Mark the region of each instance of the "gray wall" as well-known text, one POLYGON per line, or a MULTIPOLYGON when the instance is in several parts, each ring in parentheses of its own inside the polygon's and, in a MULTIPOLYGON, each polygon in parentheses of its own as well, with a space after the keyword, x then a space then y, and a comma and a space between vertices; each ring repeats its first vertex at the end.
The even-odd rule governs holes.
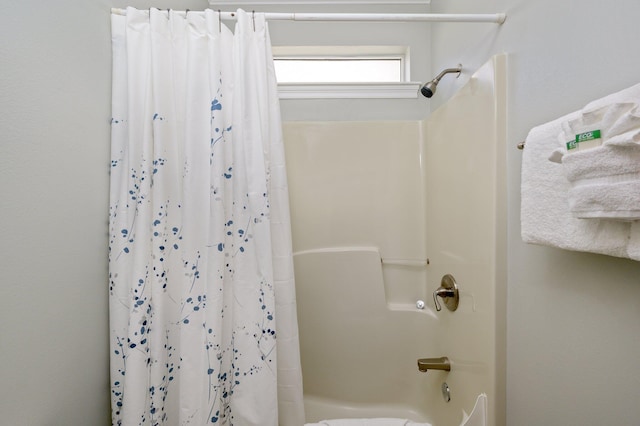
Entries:
MULTIPOLYGON (((53 2, 33 0, 2 0, 0 8, 0 260, 0 425, 64 426, 109 424, 107 235, 111 53, 109 13, 111 1, 60 0, 53 2)), ((166 7, 168 1, 153 1, 155 5, 166 7)), ((192 2, 191 7, 202 7, 204 1, 192 2)), ((132 2, 147 8, 150 2, 132 2)))
POLYGON ((103 36, 109 29, 107 20, 98 18, 102 12, 96 4, 66 1, 46 2, 28 1, 4 1, 0 3, 0 138, 0 239, 0 378, 0 423, 4 425, 79 425, 96 418, 95 424, 108 424, 108 367, 106 254, 108 166, 104 163, 109 151, 109 43, 103 36))
MULTIPOLYGON (((519 210, 521 153, 514 146, 525 138, 530 128, 580 108, 590 101, 640 82, 640 57, 637 42, 640 38, 640 3, 634 0, 603 1, 505 0, 432 0, 432 12, 506 12, 509 18, 501 28, 484 25, 437 24, 433 26, 432 39, 433 72, 460 62, 470 70, 476 69, 494 53, 505 52, 509 55, 508 120, 508 246, 507 425, 637 425, 640 412, 638 389, 640 382, 640 263, 606 256, 564 251, 557 249, 523 244, 520 239, 519 210)), ((434 99, 434 105, 444 102, 463 80, 444 85, 434 99)))

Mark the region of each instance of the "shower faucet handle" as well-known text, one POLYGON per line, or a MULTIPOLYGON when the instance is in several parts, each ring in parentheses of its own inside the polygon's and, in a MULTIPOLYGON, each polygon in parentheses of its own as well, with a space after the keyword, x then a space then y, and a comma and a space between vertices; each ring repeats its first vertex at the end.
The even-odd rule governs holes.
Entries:
POLYGON ((435 306, 437 311, 441 311, 441 307, 437 297, 442 298, 445 305, 450 311, 454 311, 457 309, 459 302, 459 293, 457 284, 453 276, 449 274, 445 274, 442 278, 440 287, 434 291, 433 296, 435 306))

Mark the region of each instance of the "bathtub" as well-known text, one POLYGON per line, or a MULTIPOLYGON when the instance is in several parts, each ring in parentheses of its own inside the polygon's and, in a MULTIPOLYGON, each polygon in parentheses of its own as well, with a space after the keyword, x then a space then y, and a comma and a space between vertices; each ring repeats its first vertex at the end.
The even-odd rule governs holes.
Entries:
POLYGON ((479 69, 453 97, 423 121, 368 122, 297 122, 283 123, 292 218, 293 245, 306 419, 310 423, 328 419, 389 417, 408 419, 437 426, 459 426, 473 409, 479 395, 486 394, 486 421, 476 425, 500 426, 505 424, 505 229, 506 201, 504 131, 506 58, 500 54, 479 69), (432 296, 446 273, 454 276, 460 288, 459 309, 437 311, 432 296), (418 371, 418 358, 444 356, 451 360, 451 371, 418 371), (443 393, 443 385, 449 390, 447 399, 443 393))
POLYGON ((356 403, 348 404, 343 401, 333 400, 326 398, 317 397, 310 395, 306 395, 304 399, 306 418, 307 422, 317 422, 328 419, 337 419, 389 418, 408 419, 416 422, 425 423, 430 423, 427 413, 417 411, 408 405, 385 403, 376 404, 362 403, 356 403))
POLYGON ((407 418, 415 421, 430 422, 428 412, 421 402, 422 389, 428 377, 417 370, 417 359, 429 351, 429 341, 435 341, 434 326, 429 324, 437 321, 429 310, 417 310, 415 306, 390 308, 386 302, 380 253, 375 247, 350 247, 338 249, 315 250, 296 253, 294 260, 296 273, 300 278, 298 295, 298 316, 305 398, 306 422, 340 418, 389 417, 407 418))
MULTIPOLYGON (((386 407, 381 410, 375 407, 364 407, 364 413, 359 409, 344 412, 351 417, 336 419, 324 420, 317 423, 306 423, 305 426, 434 426, 430 423, 413 421, 404 417, 385 417, 389 412, 386 407), (383 413, 380 417, 364 418, 358 415, 358 413, 372 415, 376 413, 383 413)), ((470 415, 465 413, 460 426, 487 426, 487 400, 485 394, 479 395, 470 415)), ((408 412, 403 408, 397 407, 401 409, 396 413, 403 414, 408 412)), ((397 412, 392 407, 391 412, 397 412)), ((329 411, 334 412, 331 408, 329 411)))

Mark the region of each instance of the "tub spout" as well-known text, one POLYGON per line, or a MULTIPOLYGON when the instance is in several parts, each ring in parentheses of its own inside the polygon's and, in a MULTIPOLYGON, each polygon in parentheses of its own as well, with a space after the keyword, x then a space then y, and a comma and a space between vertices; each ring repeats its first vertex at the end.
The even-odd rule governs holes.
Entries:
POLYGON ((417 363, 419 371, 424 372, 428 370, 436 370, 451 371, 451 365, 448 357, 441 357, 439 358, 428 358, 418 359, 417 363))

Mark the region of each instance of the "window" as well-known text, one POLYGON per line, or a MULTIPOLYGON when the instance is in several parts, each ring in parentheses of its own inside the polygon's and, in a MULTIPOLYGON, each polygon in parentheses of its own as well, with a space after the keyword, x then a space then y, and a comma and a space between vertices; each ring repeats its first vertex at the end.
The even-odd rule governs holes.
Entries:
POLYGON ((281 98, 371 98, 416 97, 419 83, 408 83, 409 57, 408 48, 393 46, 290 46, 290 47, 273 47, 275 68, 281 98))
POLYGON ((285 83, 345 82, 402 82, 402 63, 401 58, 279 58, 275 60, 275 68, 278 81, 285 83))

